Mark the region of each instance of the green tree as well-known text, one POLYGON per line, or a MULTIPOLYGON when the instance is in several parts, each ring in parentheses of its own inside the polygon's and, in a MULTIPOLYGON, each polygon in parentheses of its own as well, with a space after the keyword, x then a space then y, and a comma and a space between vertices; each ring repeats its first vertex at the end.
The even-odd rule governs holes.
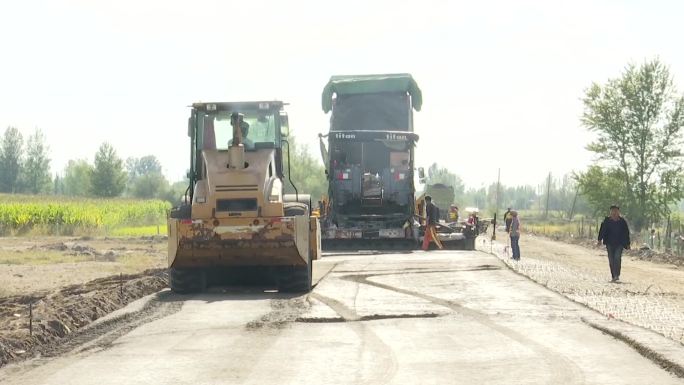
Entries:
POLYGON ((185 195, 188 187, 189 182, 186 178, 186 180, 178 181, 171 184, 158 198, 169 202, 174 206, 179 204, 182 202, 185 195))
POLYGON ((573 219, 568 216, 576 214, 584 208, 585 201, 579 193, 579 187, 576 179, 573 174, 566 174, 561 178, 553 181, 553 185, 550 203, 550 210, 559 212, 562 218, 573 219))
POLYGON ((168 193, 169 188, 169 184, 162 172, 162 166, 156 157, 152 155, 148 155, 140 158, 128 158, 126 161, 126 170, 128 174, 127 190, 129 194, 137 198, 147 199, 156 198, 161 198, 168 193))
POLYGON ((61 178, 62 188, 65 195, 74 196, 86 196, 91 194, 92 189, 91 178, 93 171, 93 166, 83 159, 77 160, 69 160, 65 168, 63 177, 61 178))
POLYGON ((591 207, 591 214, 595 216, 607 213, 607 207, 616 202, 626 202, 621 204, 623 211, 632 212, 631 201, 625 188, 622 180, 622 174, 619 170, 611 169, 605 170, 601 167, 596 165, 591 165, 587 171, 578 176, 578 181, 583 195, 587 200, 591 207))
POLYGON ((9 126, 5 131, 0 148, 0 192, 13 193, 18 192, 20 186, 20 182, 19 178, 22 171, 23 136, 16 127, 9 126))
POLYGON ((454 198, 455 202, 460 202, 463 198, 465 191, 465 187, 461 178, 446 167, 440 167, 437 163, 433 163, 427 170, 427 177, 426 184, 430 185, 440 183, 454 188, 454 198))
POLYGON ((518 210, 529 210, 537 197, 535 190, 532 186, 521 186, 509 187, 501 186, 502 191, 501 204, 499 208, 504 210, 509 207, 518 210))
POLYGON ((588 145, 588 149, 598 155, 597 163, 585 173, 578 175, 578 181, 583 192, 596 211, 606 210, 608 202, 620 203, 635 229, 638 230, 669 214, 669 205, 678 201, 684 197, 684 183, 682 163, 682 129, 684 125, 684 96, 678 95, 668 68, 656 59, 640 66, 629 65, 620 78, 610 79, 605 85, 593 84, 586 92, 582 122, 589 130, 597 135, 597 139, 588 145), (597 180, 600 176, 608 179, 604 181, 597 180))
POLYGON ((64 181, 62 177, 61 178, 59 174, 56 174, 53 181, 52 187, 52 191, 53 195, 64 195, 65 191, 64 190, 64 181))
MULTIPOLYGON (((299 193, 310 194, 314 205, 325 194, 327 194, 327 184, 324 167, 318 159, 311 155, 306 146, 301 146, 296 142, 295 137, 291 136, 288 138, 290 155, 290 164, 291 178, 297 188, 299 193)), ((294 193, 294 189, 290 183, 288 176, 287 145, 285 145, 284 158, 284 167, 285 179, 284 188, 286 193, 294 193)))
MULTIPOLYGON (((497 183, 492 183, 487 187, 487 191, 485 204, 483 207, 479 207, 482 211, 487 210, 493 214, 497 210, 497 183)), ((498 203, 499 207, 498 208, 501 209, 501 205, 502 199, 501 193, 505 187, 501 185, 499 187, 498 197, 499 201, 498 203)))
POLYGON ((44 193, 50 190, 52 186, 52 180, 50 172, 50 160, 48 156, 49 147, 45 143, 45 138, 42 132, 38 129, 28 138, 26 149, 26 156, 22 170, 22 191, 34 194, 44 193))
POLYGON ((482 210, 485 208, 487 201, 487 190, 485 187, 481 187, 478 189, 474 188, 470 188, 465 192, 462 205, 465 207, 476 207, 482 210))
MULTIPOLYGON (((503 214, 500 210, 504 210, 509 207, 519 210, 529 210, 538 197, 535 188, 529 185, 517 186, 513 186, 499 185, 499 215, 503 214)), ((471 206, 479 208, 481 212, 489 212, 493 214, 496 208, 497 202, 497 183, 492 183, 486 186, 483 186, 478 189, 472 188, 468 188, 464 194, 463 201, 463 206, 471 206)))
POLYGON ((161 164, 158 160, 154 155, 148 155, 140 158, 128 158, 126 161, 126 170, 128 173, 130 178, 134 178, 138 176, 146 175, 151 174, 162 174, 162 168, 161 164))
POLYGON ((168 192, 169 184, 163 174, 152 173, 154 174, 150 174, 142 175, 136 178, 130 187, 130 192, 133 197, 144 199, 161 198, 168 192))
POLYGON ((123 161, 117 155, 115 150, 110 144, 105 142, 100 147, 95 156, 94 167, 91 173, 91 191, 93 195, 101 197, 115 197, 120 195, 125 190, 127 175, 123 168, 123 161))

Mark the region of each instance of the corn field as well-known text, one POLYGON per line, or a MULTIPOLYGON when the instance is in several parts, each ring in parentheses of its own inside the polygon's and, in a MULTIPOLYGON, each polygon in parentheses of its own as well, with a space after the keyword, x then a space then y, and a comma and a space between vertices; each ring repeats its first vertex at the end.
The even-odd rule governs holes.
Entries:
POLYGON ((31 232, 48 235, 67 235, 96 233, 119 227, 144 226, 162 224, 171 205, 167 202, 159 200, 105 199, 70 198, 65 197, 12 195, 0 194, 0 236, 27 234, 31 232))

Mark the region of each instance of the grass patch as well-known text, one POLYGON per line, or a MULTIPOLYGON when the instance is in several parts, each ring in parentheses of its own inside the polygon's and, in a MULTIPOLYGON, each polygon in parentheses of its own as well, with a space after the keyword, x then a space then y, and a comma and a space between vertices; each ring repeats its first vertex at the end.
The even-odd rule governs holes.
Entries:
POLYGON ((157 235, 167 235, 167 229, 166 224, 161 224, 159 225, 142 226, 130 227, 124 227, 111 229, 108 234, 112 236, 131 237, 154 236, 157 235))
POLYGON ((577 224, 573 223, 561 224, 526 224, 524 227, 528 230, 538 233, 549 234, 571 234, 577 232, 577 224))
POLYGON ((551 237, 564 238, 570 238, 593 239, 597 237, 600 224, 598 221, 588 222, 577 221, 573 222, 545 222, 528 223, 523 222, 522 227, 523 231, 551 237))
POLYGON ((162 244, 148 250, 135 250, 125 251, 110 260, 103 257, 97 257, 89 255, 72 255, 68 252, 54 250, 0 250, 0 265, 43 265, 69 263, 96 262, 101 262, 118 266, 128 272, 143 270, 155 267, 166 267, 166 244, 162 244))
POLYGON ((117 262, 123 265, 124 269, 130 271, 140 271, 152 268, 166 268, 166 255, 161 256, 152 254, 142 254, 136 253, 134 254, 127 254, 117 258, 117 262))

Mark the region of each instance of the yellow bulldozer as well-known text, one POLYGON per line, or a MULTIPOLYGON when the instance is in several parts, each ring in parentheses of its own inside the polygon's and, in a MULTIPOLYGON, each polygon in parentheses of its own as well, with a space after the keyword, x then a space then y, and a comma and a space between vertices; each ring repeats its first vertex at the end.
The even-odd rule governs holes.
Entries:
POLYGON ((306 292, 312 288, 312 262, 321 257, 319 220, 311 214, 310 197, 297 191, 293 182, 294 194, 284 194, 285 171, 289 175, 288 119, 281 101, 262 102, 193 103, 188 125, 191 148, 189 184, 183 203, 171 210, 168 220, 168 259, 170 288, 176 293, 200 292, 216 281, 230 283, 228 279, 247 275, 265 277, 264 281, 274 282, 281 292, 306 292), (287 157, 287 171, 283 160, 287 157))

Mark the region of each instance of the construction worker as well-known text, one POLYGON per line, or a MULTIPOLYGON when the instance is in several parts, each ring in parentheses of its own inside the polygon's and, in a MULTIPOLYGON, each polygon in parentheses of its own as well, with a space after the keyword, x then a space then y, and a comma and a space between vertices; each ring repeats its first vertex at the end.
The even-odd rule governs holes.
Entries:
MULTIPOLYGON (((242 142, 246 150, 250 150, 254 149, 254 144, 252 140, 247 137, 249 133, 249 129, 250 127, 249 123, 245 121, 241 121, 240 123, 240 127, 242 135, 242 142)), ((233 138, 229 141, 228 146, 232 146, 233 142, 233 138)))
POLYGON ((479 219, 476 212, 472 212, 469 217, 466 223, 468 225, 472 227, 473 231, 478 232, 479 226, 479 219))
POLYGON ((505 226, 505 230, 508 234, 509 233, 512 221, 513 221, 513 217, 512 212, 510 206, 505 213, 504 216, 505 226))
POLYGON ((442 249, 443 247, 436 234, 436 225, 439 220, 439 209, 432 203, 432 199, 429 195, 425 197, 425 208, 426 218, 425 231, 423 243, 422 248, 425 251, 428 251, 430 242, 434 240, 435 243, 439 249, 442 249))
POLYGON ((449 220, 452 222, 457 222, 458 220, 458 208, 457 206, 452 204, 450 207, 449 216, 449 220))

